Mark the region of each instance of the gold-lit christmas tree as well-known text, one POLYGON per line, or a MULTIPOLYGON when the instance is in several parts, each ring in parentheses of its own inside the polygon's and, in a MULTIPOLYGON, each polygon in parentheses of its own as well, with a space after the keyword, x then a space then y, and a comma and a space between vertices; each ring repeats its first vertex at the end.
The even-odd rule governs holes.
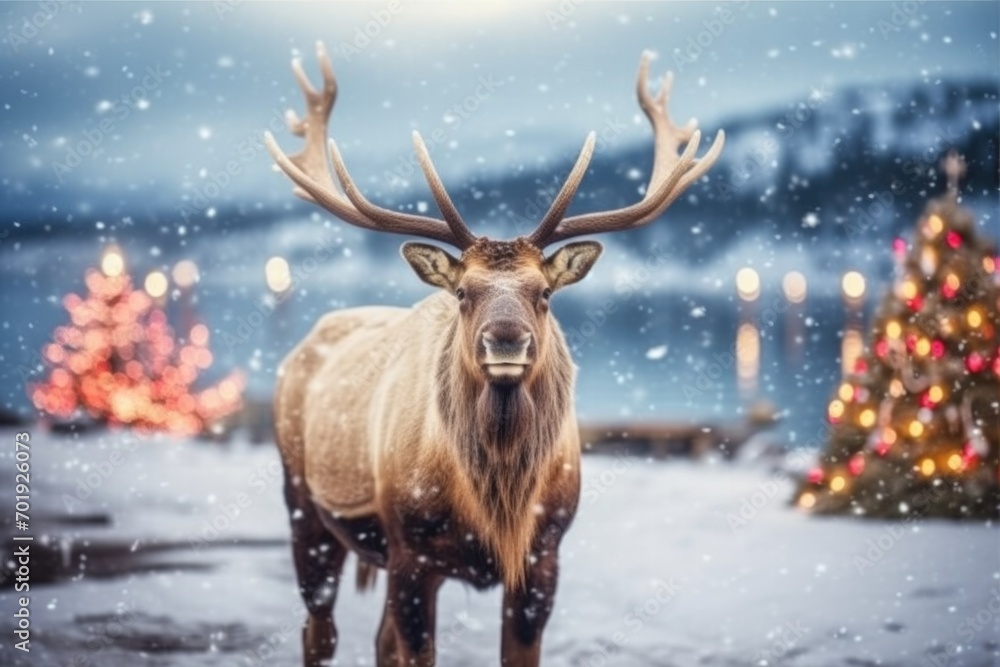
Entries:
POLYGON ((845 375, 827 409, 832 433, 818 466, 810 471, 796 493, 797 506, 816 513, 842 513, 886 517, 1000 518, 1000 279, 996 244, 977 234, 972 214, 958 203, 958 182, 965 168, 958 155, 949 155, 945 162, 949 192, 929 203, 910 242, 895 240, 896 274, 894 285, 881 304, 867 347, 851 372, 845 375))
POLYGON ((51 370, 44 382, 28 387, 34 406, 48 415, 64 418, 85 414, 102 422, 181 434, 197 434, 240 407, 244 378, 235 372, 213 386, 197 391, 192 388, 199 374, 212 364, 208 328, 203 324, 194 324, 183 341, 176 338, 163 311, 146 292, 134 289, 120 253, 116 249, 105 254, 101 271, 89 269, 85 277, 87 295, 68 294, 63 300, 70 317, 70 324, 58 327, 41 353, 51 370))

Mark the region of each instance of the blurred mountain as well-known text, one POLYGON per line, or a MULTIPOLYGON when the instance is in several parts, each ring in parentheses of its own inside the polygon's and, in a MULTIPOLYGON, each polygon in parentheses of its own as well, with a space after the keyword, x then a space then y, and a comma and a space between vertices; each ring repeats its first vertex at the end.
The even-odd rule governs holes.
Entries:
MULTIPOLYGON (((776 239, 809 246, 844 241, 859 231, 880 240, 908 229, 927 196, 940 191, 938 161, 951 148, 963 153, 970 165, 963 192, 972 200, 995 197, 998 189, 997 139, 1000 129, 997 82, 985 80, 941 81, 813 91, 811 97, 763 112, 733 114, 721 124, 727 135, 727 146, 717 166, 668 212, 666 224, 655 224, 616 239, 634 249, 670 242, 690 262, 702 262, 743 236, 765 230, 776 239), (876 202, 889 203, 892 210, 881 214, 876 202)), ((572 164, 575 155, 566 155, 559 173, 527 169, 515 174, 489 174, 449 185, 457 204, 477 232, 493 236, 511 236, 529 231, 546 208, 572 164)), ((571 213, 622 207, 640 198, 652 161, 651 143, 619 147, 612 140, 603 151, 601 143, 571 213)), ((68 185, 41 198, 19 189, 4 192, 7 215, 17 217, 21 237, 92 229, 80 215, 66 215, 89 195, 68 185)), ((180 224, 176 203, 160 205, 153 184, 148 192, 129 190, 113 201, 91 204, 95 220, 131 219, 128 236, 149 235, 166 250, 184 239, 162 235, 162 226, 180 224)), ((278 197, 283 205, 260 201, 212 209, 210 219, 203 211, 188 220, 190 231, 208 235, 244 232, 257 226, 273 226, 293 215, 313 213, 313 207, 278 197)), ((376 257, 396 255, 399 238, 368 234, 362 241, 376 257)), ((412 200, 397 200, 399 190, 385 182, 378 188, 366 187, 369 197, 386 205, 412 206, 412 200)), ((710 142, 715 129, 704 127, 703 148, 710 142)))

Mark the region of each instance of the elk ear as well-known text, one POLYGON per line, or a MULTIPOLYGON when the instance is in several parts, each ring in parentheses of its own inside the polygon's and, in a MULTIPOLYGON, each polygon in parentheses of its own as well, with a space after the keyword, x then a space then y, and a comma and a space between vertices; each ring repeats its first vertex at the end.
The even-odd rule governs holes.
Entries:
POLYGON ((454 290, 462 274, 462 265, 460 261, 442 249, 432 245, 415 242, 407 242, 402 245, 401 252, 402 256, 411 266, 420 279, 427 283, 450 291, 454 290))
POLYGON ((556 290, 575 283, 582 279, 586 276, 602 253, 603 248, 600 243, 593 241, 585 241, 571 243, 559 249, 544 262, 543 270, 549 282, 551 289, 556 290))

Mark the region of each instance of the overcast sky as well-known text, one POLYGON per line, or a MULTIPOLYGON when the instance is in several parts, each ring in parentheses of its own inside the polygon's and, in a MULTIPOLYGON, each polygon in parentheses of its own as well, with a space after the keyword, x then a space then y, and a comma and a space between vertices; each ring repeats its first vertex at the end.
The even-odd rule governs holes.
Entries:
MULTIPOLYGON (((323 38, 332 53, 341 89, 331 128, 359 180, 382 183, 385 172, 409 157, 411 129, 442 138, 433 154, 447 179, 539 164, 563 164, 590 129, 613 128, 615 143, 648 140, 648 130, 635 105, 633 85, 639 54, 649 48, 658 55, 653 72, 677 72, 673 109, 680 120, 696 115, 712 133, 723 119, 768 106, 806 99, 812 90, 856 83, 960 77, 998 77, 998 3, 894 3, 916 8, 912 16, 895 12, 892 3, 720 2, 715 3, 565 2, 558 4, 468 2, 443 7, 412 0, 346 5, 223 1, 211 3, 69 3, 43 21, 37 3, 4 3, 0 9, 5 36, 0 73, 0 146, 5 190, 37 202, 71 195, 81 214, 101 209, 101 198, 138 191, 167 204, 189 194, 243 151, 241 171, 220 199, 232 201, 269 200, 287 196, 255 140, 286 107, 303 108, 288 65, 292 55, 305 54, 307 70, 316 77, 313 44, 323 38), (59 169, 87 132, 101 139, 94 154, 69 171, 59 169), (478 93, 473 112, 453 109, 478 93)), ((291 152, 298 141, 282 130, 278 140, 291 152)))

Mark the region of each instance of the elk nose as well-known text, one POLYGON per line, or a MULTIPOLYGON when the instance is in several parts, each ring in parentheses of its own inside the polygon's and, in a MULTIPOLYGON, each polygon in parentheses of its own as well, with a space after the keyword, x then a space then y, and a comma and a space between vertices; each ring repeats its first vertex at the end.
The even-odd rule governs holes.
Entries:
POLYGON ((482 333, 483 344, 486 351, 487 363, 525 363, 527 359, 527 353, 533 336, 521 326, 513 323, 500 322, 492 325, 482 333))

